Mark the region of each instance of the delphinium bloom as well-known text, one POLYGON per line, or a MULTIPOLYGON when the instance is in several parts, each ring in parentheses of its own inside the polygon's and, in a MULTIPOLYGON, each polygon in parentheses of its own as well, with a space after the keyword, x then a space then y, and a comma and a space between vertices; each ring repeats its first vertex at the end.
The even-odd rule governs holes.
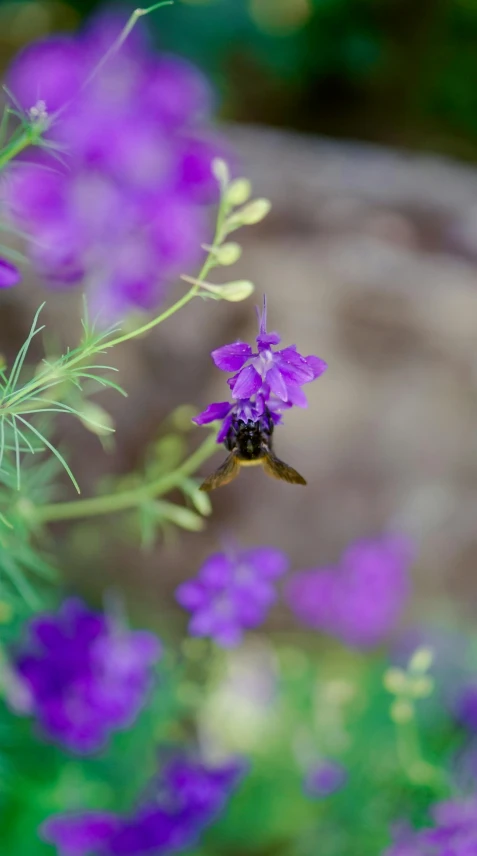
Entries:
POLYGON ((14 677, 23 690, 23 712, 35 716, 43 734, 75 753, 87 754, 103 748, 112 732, 129 726, 146 702, 154 680, 153 667, 160 657, 160 643, 154 635, 145 631, 131 631, 118 626, 110 617, 92 611, 79 600, 71 598, 65 601, 56 614, 45 613, 32 619, 28 625, 26 640, 14 658, 12 664, 14 677))
POLYGON ((461 801, 447 801, 436 804, 432 811, 434 826, 414 832, 408 829, 401 832, 393 846, 387 849, 383 856, 474 856, 477 852, 477 802, 475 798, 461 801))
POLYGON ((395 626, 402 613, 408 598, 410 587, 408 571, 412 553, 409 545, 404 539, 388 536, 380 539, 359 541, 353 544, 345 551, 337 568, 322 568, 296 573, 286 587, 286 600, 299 620, 315 629, 337 637, 348 645, 365 648, 380 643, 395 626))
POLYGON ((177 601, 192 614, 189 626, 189 633, 194 636, 209 636, 222 647, 233 647, 241 641, 244 631, 259 626, 264 620, 270 607, 276 599, 275 581, 287 571, 288 560, 284 552, 270 547, 261 547, 248 550, 217 553, 210 556, 202 566, 196 579, 188 581, 179 586, 176 592, 177 601))
POLYGON ((175 853, 194 846, 205 828, 213 822, 224 808, 246 771, 246 764, 241 759, 234 759, 215 767, 209 766, 199 759, 183 754, 176 754, 166 762, 160 774, 150 785, 144 798, 130 816, 125 817, 103 812, 90 812, 52 817, 44 823, 41 832, 43 838, 55 845, 60 856, 144 856, 175 853))
POLYGON ((17 267, 7 260, 0 257, 0 289, 13 287, 19 283, 21 279, 21 274, 17 267))
POLYGON ((464 684, 456 693, 453 706, 455 715, 460 723, 473 732, 477 732, 477 682, 475 679, 464 684))
POLYGON ((340 790, 345 786, 348 778, 348 773, 345 767, 339 762, 329 759, 323 759, 314 764, 308 769, 304 782, 304 791, 308 797, 321 799, 327 797, 340 790))
POLYGON ((263 309, 259 316, 259 332, 256 340, 258 349, 254 352, 250 344, 240 341, 217 348, 210 353, 217 368, 227 372, 235 372, 227 381, 232 395, 233 402, 214 402, 193 420, 199 426, 218 420, 223 420, 217 439, 218 444, 224 441, 234 419, 257 422, 268 412, 274 424, 280 424, 282 412, 294 406, 307 407, 307 399, 301 387, 322 375, 327 367, 326 363, 314 355, 303 357, 294 345, 278 350, 273 348, 281 342, 279 333, 267 331, 267 305, 264 297, 263 309))
POLYGON ((114 41, 125 21, 104 14, 79 35, 50 38, 30 45, 16 57, 6 78, 11 93, 28 115, 41 104, 42 114, 51 123, 44 138, 61 149, 58 160, 50 150, 28 151, 26 162, 17 161, 3 180, 4 213, 31 238, 27 249, 37 271, 52 288, 80 285, 88 292, 90 306, 106 320, 123 315, 132 308, 152 309, 162 299, 168 283, 197 261, 201 245, 210 235, 205 205, 215 200, 218 186, 211 172, 212 158, 224 152, 224 145, 210 133, 211 91, 198 69, 178 57, 154 53, 138 28, 90 81, 89 75, 114 41))

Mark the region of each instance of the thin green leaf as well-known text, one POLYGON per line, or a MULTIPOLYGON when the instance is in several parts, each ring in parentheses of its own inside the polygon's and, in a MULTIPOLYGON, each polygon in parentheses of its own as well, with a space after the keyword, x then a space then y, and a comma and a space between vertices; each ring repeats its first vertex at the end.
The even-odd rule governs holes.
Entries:
POLYGON ((57 448, 37 429, 33 425, 22 418, 21 416, 17 415, 17 418, 30 430, 37 436, 40 440, 57 458, 60 462, 70 478, 74 486, 78 493, 81 492, 78 484, 68 464, 57 448))
POLYGON ((9 376, 5 393, 7 394, 15 388, 21 370, 31 342, 35 335, 37 335, 44 327, 44 326, 37 328, 36 326, 38 318, 45 304, 44 302, 36 312, 28 337, 18 353, 9 376))

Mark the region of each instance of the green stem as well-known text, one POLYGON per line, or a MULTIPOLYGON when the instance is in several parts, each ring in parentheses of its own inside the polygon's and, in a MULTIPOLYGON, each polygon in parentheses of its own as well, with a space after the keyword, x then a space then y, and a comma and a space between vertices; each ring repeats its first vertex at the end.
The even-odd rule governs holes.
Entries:
POLYGON ((4 168, 11 160, 31 145, 35 145, 38 141, 41 135, 39 131, 32 126, 27 126, 24 131, 10 141, 0 153, 0 170, 4 168))
POLYGON ((405 722, 396 722, 397 753, 403 770, 408 778, 413 784, 430 787, 435 790, 445 792, 446 784, 442 770, 424 760, 419 734, 415 713, 414 712, 412 718, 405 722))
POLYGON ((118 512, 135 508, 147 501, 163 495, 175 487, 179 486, 184 479, 194 474, 198 467, 211 456, 217 447, 215 433, 207 438, 175 471, 168 473, 149 483, 120 493, 63 503, 56 503, 39 507, 29 511, 35 522, 43 524, 61 520, 68 520, 118 512))

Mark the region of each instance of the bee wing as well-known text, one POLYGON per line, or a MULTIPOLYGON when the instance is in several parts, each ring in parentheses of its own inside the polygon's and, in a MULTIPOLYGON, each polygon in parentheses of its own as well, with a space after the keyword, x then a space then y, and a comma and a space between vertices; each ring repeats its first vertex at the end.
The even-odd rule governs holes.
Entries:
POLYGON ((279 459, 272 453, 269 452, 264 456, 263 463, 263 468, 267 475, 277 479, 293 484, 307 485, 307 481, 294 469, 279 459))
POLYGON ((236 454, 232 451, 228 456, 222 465, 202 483, 199 490, 209 492, 219 487, 227 484, 235 478, 239 474, 240 466, 236 454))

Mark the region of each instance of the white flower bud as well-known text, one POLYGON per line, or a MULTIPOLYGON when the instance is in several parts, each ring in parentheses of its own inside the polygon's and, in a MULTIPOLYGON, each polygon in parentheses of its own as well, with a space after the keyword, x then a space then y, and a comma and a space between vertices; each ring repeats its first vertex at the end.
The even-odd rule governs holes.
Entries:
POLYGON ((207 283, 202 283, 202 287, 216 296, 217 299, 223 299, 232 302, 239 302, 248 298, 254 292, 254 284, 246 280, 241 280, 219 285, 214 285, 207 283))
POLYGON ((224 244, 218 248, 215 255, 217 263, 224 266, 228 266, 237 262, 241 255, 242 249, 238 243, 232 242, 224 244))
POLYGON ((234 180, 227 189, 225 196, 226 203, 232 207, 244 204, 250 198, 251 192, 251 182, 245 178, 240 178, 234 180))
POLYGON ((434 659, 434 653, 431 647, 426 646, 422 646, 414 652, 409 662, 408 668, 410 672, 422 674, 430 668, 434 659))
POLYGON ((384 673, 383 683, 387 691, 395 695, 400 695, 406 692, 409 687, 409 680, 406 674, 403 670, 396 668, 390 668, 384 673))
POLYGON ((78 411, 79 417, 84 426, 90 431, 99 436, 103 436, 114 432, 114 423, 109 413, 98 405, 89 401, 85 401, 82 406, 81 410, 78 411))
POLYGON ((271 209, 271 205, 270 201, 264 198, 259 198, 251 202, 233 213, 225 222, 226 231, 230 232, 245 225, 254 225, 264 219, 271 209))
POLYGON ((223 159, 219 158, 214 158, 212 162, 211 169, 213 174, 219 183, 224 187, 228 184, 229 180, 229 171, 227 163, 223 159))

